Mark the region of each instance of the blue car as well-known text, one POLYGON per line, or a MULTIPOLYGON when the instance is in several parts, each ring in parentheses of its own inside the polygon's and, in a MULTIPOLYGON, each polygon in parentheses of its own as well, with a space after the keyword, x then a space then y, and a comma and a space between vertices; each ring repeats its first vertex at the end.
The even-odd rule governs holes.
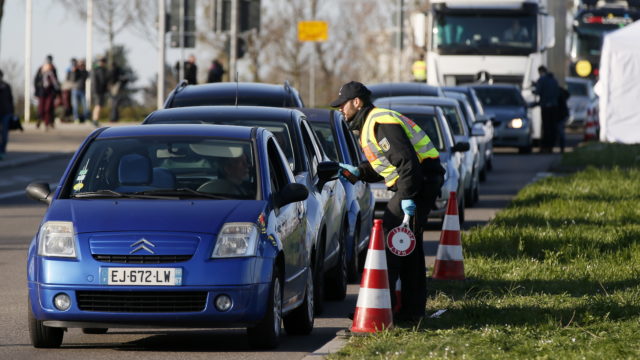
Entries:
POLYGON ((27 188, 27 196, 50 205, 29 248, 27 267, 30 335, 34 347, 60 347, 65 328, 83 328, 86 333, 104 333, 109 328, 132 327, 246 327, 250 343, 257 347, 277 347, 282 322, 288 334, 308 334, 313 330, 314 306, 312 243, 306 235, 307 221, 304 216, 303 202, 308 196, 307 187, 297 183, 275 136, 264 128, 190 124, 178 125, 128 126, 98 129, 87 138, 72 158, 57 188, 51 191, 48 184, 32 183, 27 188))
MULTIPOLYGON (((348 212, 347 245, 346 243, 349 281, 356 281, 358 271, 364 266, 364 262, 371 232, 374 212, 375 200, 368 183, 360 181, 353 184, 344 178, 340 178, 346 194, 346 207, 348 212)), ((325 152, 330 160, 355 166, 364 161, 364 155, 361 151, 357 141, 348 127, 341 113, 337 111, 324 109, 305 109, 299 109, 305 113, 325 152)))

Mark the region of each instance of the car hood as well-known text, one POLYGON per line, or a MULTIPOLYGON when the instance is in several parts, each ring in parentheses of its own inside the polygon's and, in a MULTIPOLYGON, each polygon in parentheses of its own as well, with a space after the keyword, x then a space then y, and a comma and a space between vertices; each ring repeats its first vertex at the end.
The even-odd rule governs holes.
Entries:
POLYGON ((162 231, 203 233, 216 234, 222 225, 227 222, 256 222, 266 205, 266 201, 236 200, 174 200, 120 199, 116 200, 94 199, 72 200, 60 199, 54 201, 48 211, 44 221, 73 221, 77 233, 115 232, 124 231, 162 231))
POLYGON ((484 108, 486 113, 494 114, 497 121, 503 121, 510 120, 514 118, 518 117, 527 118, 527 113, 525 108, 517 106, 513 106, 493 107, 488 106, 484 108))

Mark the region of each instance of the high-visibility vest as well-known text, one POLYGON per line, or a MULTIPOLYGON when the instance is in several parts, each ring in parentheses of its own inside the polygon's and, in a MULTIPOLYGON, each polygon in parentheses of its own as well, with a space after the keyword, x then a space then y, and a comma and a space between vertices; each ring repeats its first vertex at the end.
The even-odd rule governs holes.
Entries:
POLYGON ((400 124, 412 144, 420 163, 427 158, 439 158, 439 153, 426 133, 413 121, 397 112, 386 109, 375 108, 371 110, 366 119, 360 136, 360 141, 364 154, 374 170, 384 178, 385 184, 389 187, 393 186, 400 177, 395 166, 391 164, 383 152, 389 150, 389 144, 380 144, 378 140, 375 136, 374 130, 376 124, 400 124))
POLYGON ((427 78, 427 74, 426 70, 427 70, 426 62, 422 60, 416 60, 412 65, 412 71, 414 79, 414 80, 419 81, 425 81, 427 78))

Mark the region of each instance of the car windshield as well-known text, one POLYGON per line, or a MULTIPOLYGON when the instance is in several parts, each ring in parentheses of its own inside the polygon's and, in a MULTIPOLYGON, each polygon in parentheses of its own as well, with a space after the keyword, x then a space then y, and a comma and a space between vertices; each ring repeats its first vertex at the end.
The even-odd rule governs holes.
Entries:
POLYGON ((411 113, 407 114, 402 114, 417 123, 420 128, 424 130, 438 151, 445 151, 444 136, 442 130, 438 121, 437 120, 436 115, 428 114, 422 114, 411 113))
POLYGON ((516 88, 507 88, 487 87, 485 88, 476 88, 475 90, 478 97, 483 106, 496 106, 500 107, 505 106, 524 106, 525 102, 520 93, 516 88))
POLYGON ((311 122, 311 125, 318 139, 318 140, 326 154, 332 161, 341 161, 338 155, 338 147, 334 136, 329 123, 325 123, 311 122))
POLYGON ((248 141, 176 136, 145 136, 95 140, 79 160, 79 165, 71 175, 73 180, 68 191, 69 196, 77 198, 131 197, 135 195, 157 198, 161 197, 228 199, 257 199, 257 180, 252 143, 248 141))
POLYGON ((582 83, 572 82, 567 81, 568 90, 571 96, 588 96, 588 94, 587 85, 582 83))
POLYGON ((435 19, 433 30, 433 48, 443 54, 474 54, 497 55, 525 55, 535 51, 537 42, 536 21, 536 16, 527 14, 517 15, 511 14, 503 15, 478 12, 473 14, 437 13, 435 19))

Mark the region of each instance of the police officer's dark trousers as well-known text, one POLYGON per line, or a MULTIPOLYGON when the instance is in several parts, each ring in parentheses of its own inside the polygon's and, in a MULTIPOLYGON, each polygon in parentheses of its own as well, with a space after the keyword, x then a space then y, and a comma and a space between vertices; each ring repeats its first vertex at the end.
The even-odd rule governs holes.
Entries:
POLYGON ((416 204, 416 215, 412 217, 410 227, 416 238, 416 246, 412 253, 406 256, 398 256, 389 251, 387 243, 387 235, 390 230, 400 225, 405 215, 400 204, 402 199, 396 194, 389 201, 383 217, 383 222, 389 283, 393 308, 396 302, 395 295, 395 287, 398 276, 401 281, 401 289, 402 307, 397 318, 408 320, 415 320, 424 315, 426 303, 426 274, 423 244, 423 227, 427 222, 428 214, 438 195, 442 184, 442 177, 433 181, 424 183, 418 198, 414 200, 416 204))

